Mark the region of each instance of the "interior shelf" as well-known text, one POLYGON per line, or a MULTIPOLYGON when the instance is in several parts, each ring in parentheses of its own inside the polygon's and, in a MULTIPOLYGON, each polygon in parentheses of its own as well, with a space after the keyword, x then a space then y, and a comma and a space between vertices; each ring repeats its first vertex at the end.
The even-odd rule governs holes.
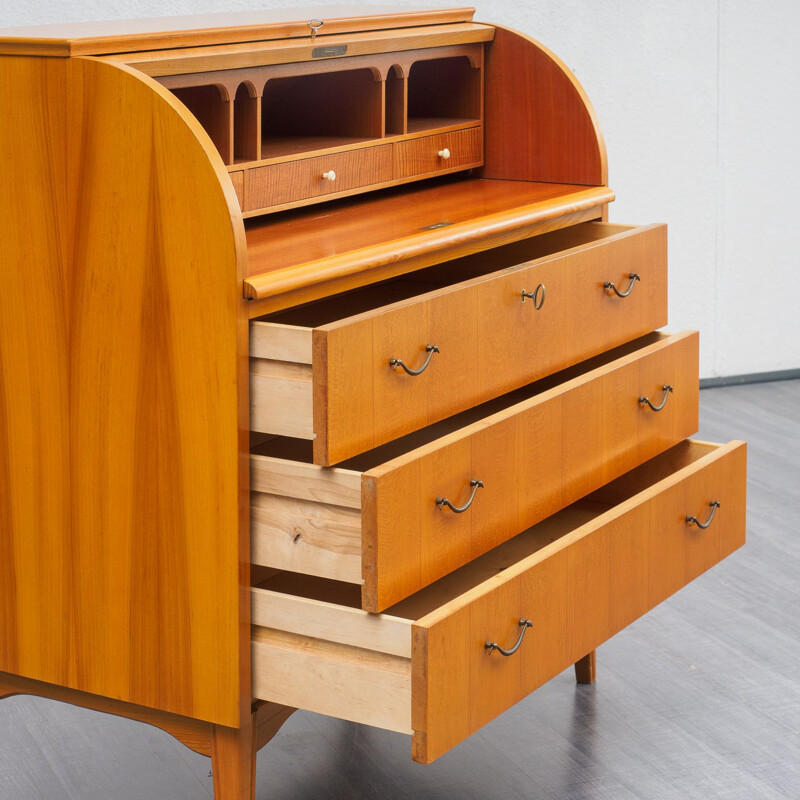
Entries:
POLYGON ((376 80, 369 69, 357 69, 270 79, 266 82, 262 98, 262 158, 276 157, 364 141, 383 137, 382 83, 376 80))
POLYGON ((371 140, 374 137, 330 136, 282 136, 271 137, 262 141, 262 159, 276 158, 296 154, 361 143, 371 140))
POLYGON ((420 117, 409 117, 407 121, 407 131, 409 134, 452 127, 466 127, 480 124, 480 120, 476 118, 420 117))
POLYGON ((407 117, 408 132, 416 132, 427 129, 444 127, 467 121, 479 122, 481 115, 481 69, 475 69, 467 56, 456 56, 417 61, 411 67, 408 78, 407 117))
MULTIPOLYGON (((258 300, 304 289, 318 290, 326 283, 328 294, 337 281, 348 281, 342 289, 402 274, 437 262, 438 253, 447 253, 447 259, 600 216, 600 207, 614 199, 614 193, 607 187, 467 178, 445 181, 430 181, 335 202, 322 209, 313 207, 287 212, 277 217, 259 217, 247 221, 248 274, 244 285, 247 298, 258 300)), ((254 306, 253 316, 266 312, 254 306)))

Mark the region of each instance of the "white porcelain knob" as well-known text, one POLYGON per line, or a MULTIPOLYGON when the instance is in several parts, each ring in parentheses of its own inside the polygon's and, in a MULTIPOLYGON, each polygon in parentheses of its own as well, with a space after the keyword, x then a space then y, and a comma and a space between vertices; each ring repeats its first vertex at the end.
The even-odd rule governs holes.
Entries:
POLYGON ((332 170, 322 173, 322 178, 332 182, 336 180, 336 175, 335 171, 332 170))
POLYGON ((440 157, 446 160, 450 158, 451 156, 450 150, 448 148, 444 148, 438 152, 439 157, 440 157))

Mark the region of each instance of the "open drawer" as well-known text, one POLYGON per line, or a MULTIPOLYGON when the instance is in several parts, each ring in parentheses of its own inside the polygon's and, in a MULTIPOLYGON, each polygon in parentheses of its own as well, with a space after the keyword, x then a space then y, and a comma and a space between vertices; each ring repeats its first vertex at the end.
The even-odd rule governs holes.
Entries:
POLYGON ((693 331, 676 334, 651 334, 536 383, 349 460, 334 469, 312 465, 310 444, 296 439, 273 438, 253 447, 251 458, 251 559, 254 564, 362 585, 362 607, 375 613, 406 597, 696 432, 698 423, 698 336, 693 331))
POLYGON ((357 590, 345 584, 286 573, 276 574, 252 590, 253 697, 412 734, 414 760, 426 763, 435 759, 713 565, 745 543, 746 445, 736 441, 723 446, 686 440, 585 499, 574 504, 378 616, 360 610, 357 590), (486 647, 490 641, 513 653, 507 656, 486 647))
POLYGON ((388 282, 254 320, 250 330, 251 378, 251 427, 254 431, 313 440, 313 462, 329 466, 519 387, 663 326, 667 320, 666 226, 660 225, 637 228, 594 222, 574 226, 440 265, 388 282))

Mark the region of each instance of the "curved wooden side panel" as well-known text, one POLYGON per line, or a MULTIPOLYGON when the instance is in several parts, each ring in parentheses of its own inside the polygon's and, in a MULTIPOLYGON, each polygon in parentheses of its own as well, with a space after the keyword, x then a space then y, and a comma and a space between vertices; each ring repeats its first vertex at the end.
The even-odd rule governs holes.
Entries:
POLYGON ((222 164, 204 132, 158 84, 126 67, 93 60, 4 57, 0 66, 0 260, 0 671, 223 725, 238 726, 250 707, 248 589, 247 318, 241 291, 245 258, 244 232, 234 194, 222 164))
POLYGON ((485 164, 481 176, 488 178, 606 186, 608 181, 605 143, 593 108, 585 92, 570 69, 552 52, 531 38, 506 28, 496 27, 494 40, 486 45, 485 74, 485 164))

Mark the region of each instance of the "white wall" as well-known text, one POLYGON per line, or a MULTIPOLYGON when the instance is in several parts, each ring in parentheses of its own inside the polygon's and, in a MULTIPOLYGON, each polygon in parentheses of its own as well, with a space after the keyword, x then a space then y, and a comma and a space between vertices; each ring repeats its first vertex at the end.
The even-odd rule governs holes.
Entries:
MULTIPOLYGON (((612 221, 641 223, 664 221, 670 224, 670 327, 701 329, 701 376, 706 377, 800 368, 800 221, 795 221, 793 200, 800 178, 800 5, 796 0, 656 0, 538 0, 534 2, 478 3, 477 20, 503 24, 525 32, 552 48, 576 73, 596 107, 608 147, 611 185, 619 195, 610 212, 612 221)), ((0 26, 300 5, 270 0, 2 0, 0 26)), ((421 0, 399 1, 393 5, 423 6, 421 0)), ((458 1, 428 4, 457 6, 458 1)))

